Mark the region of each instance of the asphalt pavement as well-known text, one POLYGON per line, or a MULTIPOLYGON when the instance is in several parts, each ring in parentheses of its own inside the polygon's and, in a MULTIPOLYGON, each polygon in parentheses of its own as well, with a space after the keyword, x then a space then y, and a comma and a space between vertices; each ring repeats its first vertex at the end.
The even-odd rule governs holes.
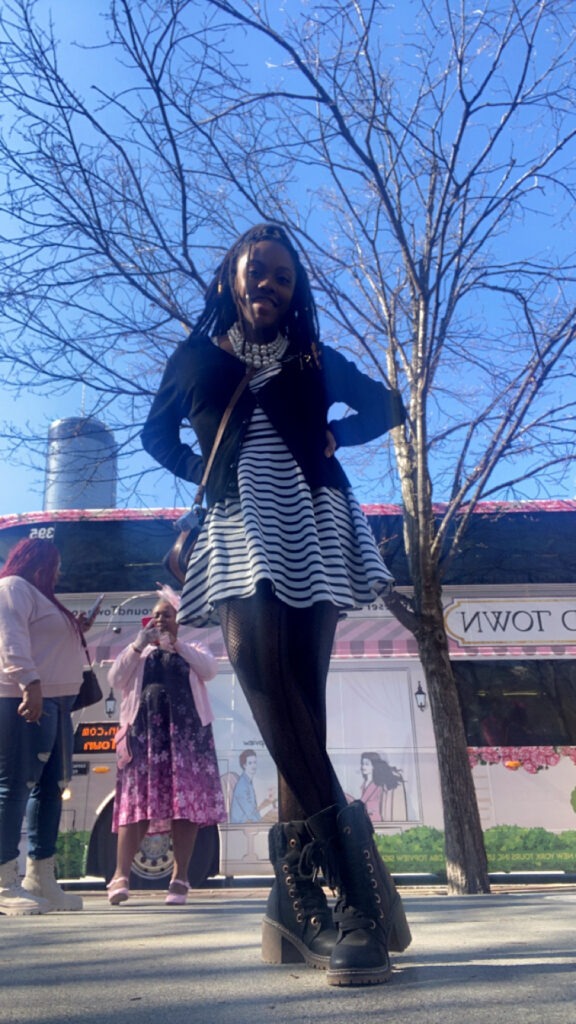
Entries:
POLYGON ((99 1024, 281 1024, 501 1024, 576 1024, 576 885, 507 888, 482 896, 450 897, 438 891, 402 891, 414 941, 404 954, 394 956, 394 972, 388 985, 341 989, 329 987, 322 972, 301 965, 269 966, 260 961, 260 926, 266 895, 265 889, 195 889, 185 907, 165 907, 163 893, 140 892, 119 908, 110 907, 103 892, 84 892, 84 912, 17 918, 0 917, 0 1021, 7 1024, 51 1024, 95 1022, 99 1024))

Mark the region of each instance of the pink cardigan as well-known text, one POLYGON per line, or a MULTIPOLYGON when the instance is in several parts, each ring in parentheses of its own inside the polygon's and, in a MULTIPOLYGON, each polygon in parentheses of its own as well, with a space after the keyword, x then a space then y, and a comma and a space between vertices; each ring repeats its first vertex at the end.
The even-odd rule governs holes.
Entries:
MULTIPOLYGON (((135 651, 130 643, 119 655, 110 669, 108 677, 110 685, 121 693, 120 708, 120 727, 129 726, 135 720, 140 702, 145 662, 146 658, 155 648, 150 644, 141 652, 135 651)), ((205 726, 211 723, 214 717, 208 696, 205 680, 210 680, 217 674, 218 664, 213 655, 200 644, 190 644, 177 640, 173 648, 188 664, 190 668, 189 675, 190 687, 201 723, 205 726)))

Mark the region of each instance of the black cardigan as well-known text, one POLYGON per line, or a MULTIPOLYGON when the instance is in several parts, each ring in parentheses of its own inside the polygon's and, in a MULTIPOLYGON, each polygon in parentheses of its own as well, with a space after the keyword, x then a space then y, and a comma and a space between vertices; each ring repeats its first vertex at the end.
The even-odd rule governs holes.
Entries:
MULTIPOLYGON (((236 404, 219 446, 206 489, 207 503, 211 505, 224 497, 235 480, 241 445, 256 404, 260 405, 300 466, 310 487, 329 486, 343 490, 349 484, 337 459, 324 456, 327 427, 333 433, 338 447, 362 444, 379 436, 403 422, 406 414, 399 393, 390 390, 359 371, 356 366, 333 348, 321 346, 321 371, 309 357, 284 356, 281 371, 254 395, 247 387, 236 404), (342 402, 355 411, 339 420, 328 422, 328 410, 334 402, 342 402)), ((182 479, 199 484, 221 419, 230 399, 246 368, 236 357, 217 347, 207 336, 196 336, 180 344, 169 360, 142 433, 143 447, 156 461, 182 479), (198 439, 201 456, 180 440, 180 427, 188 419, 198 439)))

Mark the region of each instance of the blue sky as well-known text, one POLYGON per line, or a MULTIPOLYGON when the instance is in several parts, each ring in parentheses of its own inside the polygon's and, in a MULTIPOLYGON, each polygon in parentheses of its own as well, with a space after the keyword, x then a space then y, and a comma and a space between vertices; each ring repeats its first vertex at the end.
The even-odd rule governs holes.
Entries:
MULTIPOLYGON (((38 17, 47 19, 50 10, 62 45, 61 51, 64 73, 81 89, 88 89, 92 81, 102 78, 102 69, 106 58, 104 49, 88 51, 76 48, 73 42, 84 40, 92 45, 99 39, 104 40, 105 26, 100 13, 108 9, 108 0, 91 0, 91 4, 79 3, 75 0, 41 0, 35 9, 38 17)), ((81 415, 83 398, 81 385, 77 384, 65 395, 43 397, 22 395, 16 399, 10 395, 3 400, 1 418, 23 428, 30 426, 38 438, 47 437, 49 424, 58 418, 81 415)), ((35 458, 36 468, 29 467, 31 457, 24 455, 19 463, 3 467, 2 474, 3 485, 0 489, 0 514, 41 509, 43 496, 43 475, 38 469, 39 458, 35 458)), ((181 504, 186 501, 186 493, 178 492, 173 479, 168 473, 146 474, 144 503, 150 506, 181 504)), ((375 459, 368 448, 364 461, 364 467, 351 475, 359 499, 366 502, 391 501, 394 495, 377 491, 367 470, 375 459)), ((153 462, 144 453, 134 458, 133 471, 153 469, 153 462)), ((572 496, 573 489, 555 495, 559 497, 572 496)), ((346 466, 347 459, 345 454, 342 460, 346 466)), ((410 4, 403 8, 405 15, 410 4)))

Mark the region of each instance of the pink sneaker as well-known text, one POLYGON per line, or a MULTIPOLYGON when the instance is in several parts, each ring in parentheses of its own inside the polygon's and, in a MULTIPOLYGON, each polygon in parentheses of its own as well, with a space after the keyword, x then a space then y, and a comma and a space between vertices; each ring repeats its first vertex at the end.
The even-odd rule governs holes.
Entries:
POLYGON ((186 902, 188 892, 190 887, 188 883, 179 879, 175 879, 170 882, 167 896, 164 902, 168 905, 184 905, 186 902))

